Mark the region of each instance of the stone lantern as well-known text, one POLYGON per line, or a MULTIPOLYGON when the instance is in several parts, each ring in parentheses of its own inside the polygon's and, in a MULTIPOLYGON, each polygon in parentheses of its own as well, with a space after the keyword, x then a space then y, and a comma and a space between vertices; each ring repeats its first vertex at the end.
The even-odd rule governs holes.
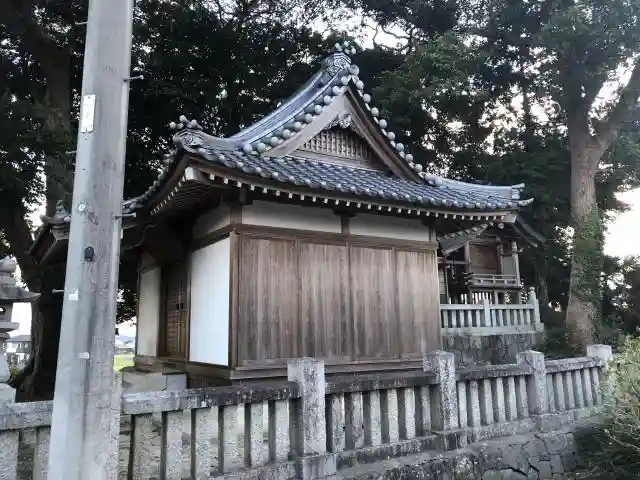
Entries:
MULTIPOLYGON (((18 286, 13 275, 17 266, 15 261, 6 257, 0 261, 0 347, 4 347, 4 343, 9 337, 9 332, 18 329, 20 324, 11 322, 12 311, 14 303, 29 303, 38 299, 40 295, 29 291, 18 286)), ((10 374, 4 348, 0 348, 3 354, 0 355, 0 405, 13 402, 15 397, 15 393, 13 388, 6 384, 9 379, 10 374)))

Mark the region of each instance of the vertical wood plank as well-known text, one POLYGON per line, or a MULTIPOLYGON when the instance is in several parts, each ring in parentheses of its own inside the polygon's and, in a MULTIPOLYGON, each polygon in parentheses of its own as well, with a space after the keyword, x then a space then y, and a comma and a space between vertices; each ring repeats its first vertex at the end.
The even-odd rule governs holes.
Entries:
MULTIPOLYGON (((398 303, 398 313, 399 331, 402 348, 402 354, 415 353, 424 353, 441 348, 440 339, 441 335, 439 307, 440 303, 437 258, 436 251, 406 251, 396 250, 396 262, 398 289, 401 299, 398 303)), ((473 322, 469 311, 469 316, 464 320, 470 324, 473 322)))
POLYGON ((398 355, 400 347, 398 340, 398 321, 395 308, 394 261, 394 252, 390 250, 351 246, 349 250, 351 275, 351 299, 353 311, 354 327, 356 337, 355 358, 366 358, 379 357, 390 358, 398 355))
POLYGON ((351 331, 350 297, 347 293, 349 289, 347 247, 343 245, 328 245, 300 242, 300 248, 300 313, 300 344, 297 356, 308 356, 318 358, 350 355, 350 340, 344 338, 351 331))
POLYGON ((291 292, 298 292, 299 286, 298 265, 299 249, 295 241, 268 239, 259 239, 241 236, 240 276, 238 306, 238 359, 240 364, 247 360, 257 360, 283 358, 293 358, 298 356, 299 295, 291 292))

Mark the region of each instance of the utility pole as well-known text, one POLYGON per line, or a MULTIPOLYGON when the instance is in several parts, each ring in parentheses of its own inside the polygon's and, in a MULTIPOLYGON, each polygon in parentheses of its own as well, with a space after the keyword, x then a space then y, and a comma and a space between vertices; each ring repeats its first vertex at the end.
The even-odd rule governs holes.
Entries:
POLYGON ((80 121, 78 134, 69 244, 51 434, 48 480, 104 480, 116 478, 112 435, 111 428, 111 408, 114 385, 113 356, 119 262, 131 51, 133 0, 90 0, 89 4, 83 74, 80 121))

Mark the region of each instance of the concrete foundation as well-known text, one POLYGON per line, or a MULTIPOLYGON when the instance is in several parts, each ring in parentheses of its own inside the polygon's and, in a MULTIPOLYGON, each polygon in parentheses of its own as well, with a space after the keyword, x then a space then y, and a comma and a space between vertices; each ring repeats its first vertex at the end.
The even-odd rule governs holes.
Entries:
POLYGON ((518 354, 533 349, 542 339, 543 332, 525 333, 486 335, 479 335, 442 333, 443 349, 454 354, 457 366, 487 365, 491 364, 495 365, 516 363, 518 354))
POLYGON ((340 471, 341 480, 517 480, 536 479, 540 480, 569 478, 568 474, 576 471, 582 463, 577 449, 574 432, 591 427, 590 423, 582 423, 566 429, 548 433, 539 433, 506 437, 494 440, 472 444, 465 448, 444 453, 432 451, 393 459, 383 459, 376 463, 345 468, 340 471))

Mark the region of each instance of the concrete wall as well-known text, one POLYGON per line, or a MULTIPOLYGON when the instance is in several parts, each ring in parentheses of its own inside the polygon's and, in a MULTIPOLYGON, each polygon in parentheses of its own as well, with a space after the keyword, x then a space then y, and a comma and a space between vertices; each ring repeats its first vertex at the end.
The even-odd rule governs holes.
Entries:
POLYGON ((483 364, 505 364, 516 363, 518 353, 534 349, 541 337, 542 333, 526 333, 491 335, 484 336, 460 334, 449 334, 443 332, 443 350, 454 353, 457 365, 464 366, 483 364))

